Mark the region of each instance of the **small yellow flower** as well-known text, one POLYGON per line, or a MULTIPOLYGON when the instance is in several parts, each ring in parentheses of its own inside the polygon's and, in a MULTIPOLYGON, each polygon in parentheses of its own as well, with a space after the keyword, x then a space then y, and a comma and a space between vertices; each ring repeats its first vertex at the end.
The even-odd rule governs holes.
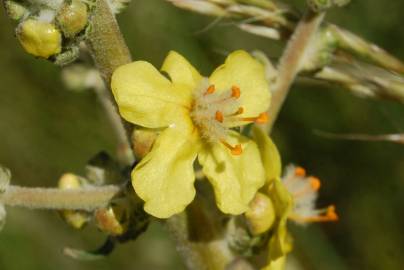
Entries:
POLYGON ((245 212, 258 189, 265 184, 265 173, 258 147, 255 142, 237 132, 233 128, 255 122, 265 122, 267 118, 266 112, 270 103, 270 93, 263 66, 244 51, 236 51, 229 55, 224 64, 217 68, 209 78, 202 77, 188 61, 176 52, 170 52, 162 67, 162 71, 168 74, 169 80, 150 64, 143 61, 139 61, 119 67, 113 74, 111 86, 121 114, 128 121, 144 127, 163 130, 155 142, 150 153, 145 156, 132 173, 132 183, 136 192, 145 202, 145 211, 159 218, 166 218, 182 211, 193 199, 195 195, 194 183, 195 179, 193 164, 197 157, 203 172, 213 186, 218 207, 225 213, 238 214, 245 212))
POLYGON ((335 211, 335 206, 331 205, 325 208, 316 209, 316 200, 318 196, 318 192, 320 188, 321 182, 317 177, 311 176, 306 176, 306 171, 301 167, 296 167, 293 165, 288 165, 285 170, 285 174, 282 179, 283 184, 293 198, 293 208, 288 218, 299 224, 305 225, 309 223, 318 222, 325 222, 336 221, 338 220, 338 216, 335 211))
MULTIPOLYGON (((276 216, 276 221, 272 223, 273 235, 269 241, 268 248, 269 252, 267 265, 262 270, 281 270, 285 268, 285 263, 287 255, 292 249, 292 239, 287 230, 287 222, 290 220, 303 225, 314 222, 319 222, 336 221, 338 218, 333 205, 322 209, 316 209, 315 204, 320 186, 320 180, 312 176, 306 177, 306 171, 302 168, 291 165, 287 166, 283 177, 281 179, 281 162, 279 154, 276 147, 266 134, 260 129, 254 127, 252 131, 254 139, 258 144, 265 169, 268 186, 267 194, 272 202, 274 211, 276 216)), ((272 213, 267 216, 267 220, 273 220, 272 213)))

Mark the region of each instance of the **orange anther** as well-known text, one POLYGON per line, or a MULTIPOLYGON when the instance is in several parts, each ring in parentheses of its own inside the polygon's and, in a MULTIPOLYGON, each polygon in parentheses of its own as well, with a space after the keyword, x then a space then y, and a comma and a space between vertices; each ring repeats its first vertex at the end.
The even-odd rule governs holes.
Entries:
POLYGON ((216 111, 215 116, 215 118, 218 122, 223 123, 224 119, 223 113, 220 111, 216 111))
POLYGON ((337 221, 339 218, 336 212, 335 211, 335 207, 336 206, 332 205, 327 208, 327 212, 326 214, 327 218, 331 221, 337 221))
POLYGON ((231 96, 237 99, 238 98, 240 97, 241 93, 240 88, 237 86, 232 86, 231 88, 232 94, 231 96))
POLYGON ((205 95, 211 94, 215 92, 216 88, 215 89, 215 85, 210 85, 207 89, 205 93, 205 95))
POLYGON ((263 124, 267 122, 268 122, 268 120, 269 118, 267 113, 265 112, 263 113, 262 113, 256 118, 255 122, 259 124, 263 124))
POLYGON ((239 144, 235 146, 231 149, 231 153, 234 155, 241 155, 242 153, 242 148, 240 144, 239 144))
POLYGON ((227 141, 222 140, 221 142, 228 148, 230 149, 231 153, 231 154, 236 155, 241 155, 242 153, 242 149, 241 144, 236 144, 238 145, 233 146, 226 142, 227 141))
POLYGON ((312 189, 316 191, 319 190, 319 189, 321 185, 321 181, 317 178, 312 176, 310 177, 309 178, 310 184, 312 189))
POLYGON ((300 167, 296 167, 295 170, 295 172, 294 172, 296 176, 303 177, 306 175, 306 172, 304 168, 300 167))

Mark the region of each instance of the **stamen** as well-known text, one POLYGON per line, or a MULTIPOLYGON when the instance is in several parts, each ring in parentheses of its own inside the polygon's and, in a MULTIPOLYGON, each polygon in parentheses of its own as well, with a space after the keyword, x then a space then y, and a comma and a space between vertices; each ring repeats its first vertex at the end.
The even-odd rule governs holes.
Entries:
POLYGON ((215 116, 215 118, 218 122, 223 123, 224 119, 223 113, 220 111, 216 111, 215 116))
POLYGON ((335 206, 334 205, 330 205, 327 209, 327 213, 326 215, 329 219, 329 221, 337 221, 339 218, 335 210, 335 206))
POLYGON ((265 112, 263 113, 261 113, 257 118, 255 122, 259 124, 263 124, 268 122, 269 118, 267 113, 265 112))
POLYGON ((321 181, 316 177, 310 176, 309 179, 311 187, 314 191, 318 191, 321 185, 321 181))
POLYGON ((230 149, 231 153, 231 154, 236 155, 241 155, 242 153, 242 149, 241 144, 238 144, 234 146, 230 145, 230 144, 223 140, 221 140, 221 143, 226 146, 226 147, 230 149))
POLYGON ((239 87, 237 86, 233 86, 231 87, 232 95, 230 95, 234 98, 238 99, 240 97, 241 93, 241 91, 239 87))
POLYGON ((215 85, 210 85, 207 89, 205 93, 203 94, 206 95, 213 94, 216 90, 215 85))
POLYGON ((239 107, 236 112, 226 115, 227 116, 234 116, 242 114, 244 112, 244 108, 243 107, 239 107))
MULTIPOLYGON (((307 217, 294 214, 290 215, 289 218, 297 222, 304 223, 323 222, 330 222, 337 221, 339 218, 335 211, 335 207, 336 206, 332 205, 325 209, 324 208, 325 214, 326 215, 308 216, 307 217)), ((321 211, 323 210, 318 210, 321 211)))
POLYGON ((259 124, 263 124, 267 122, 268 122, 268 115, 265 111, 264 113, 262 113, 257 117, 249 117, 241 118, 242 121, 249 121, 254 122, 259 124))
POLYGON ((296 175, 294 176, 304 177, 306 174, 306 172, 304 168, 300 167, 296 167, 295 170, 294 174, 296 175))

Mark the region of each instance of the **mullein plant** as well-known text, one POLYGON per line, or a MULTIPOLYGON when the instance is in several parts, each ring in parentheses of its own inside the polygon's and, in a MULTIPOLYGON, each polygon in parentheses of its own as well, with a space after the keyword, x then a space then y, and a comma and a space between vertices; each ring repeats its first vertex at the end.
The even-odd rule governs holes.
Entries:
MULTIPOLYGON (((101 56, 92 51, 96 63, 108 63, 104 70, 114 69, 108 74, 99 67, 102 76, 109 85, 120 116, 136 128, 126 128, 127 140, 134 139, 133 151, 138 160, 123 163, 102 153, 90 161, 84 176, 66 173, 60 177, 58 187, 53 189, 27 188, 10 185, 10 172, 0 166, 0 227, 4 224, 6 214, 4 205, 58 210, 65 222, 77 230, 92 224, 107 235, 106 243, 94 253, 68 248, 64 253, 76 259, 96 259, 108 254, 115 244, 132 240, 145 231, 150 221, 157 219, 168 224, 192 210, 198 202, 198 197, 211 197, 195 187, 207 183, 212 187, 215 215, 207 215, 221 220, 209 220, 203 224, 220 223, 221 231, 213 253, 230 259, 218 267, 210 256, 204 259, 213 261, 198 267, 205 270, 207 265, 213 269, 236 269, 239 257, 251 259, 253 255, 265 253, 265 262, 255 266, 267 270, 285 270, 286 259, 293 247, 292 237, 288 230, 289 221, 304 226, 311 223, 338 221, 335 205, 317 209, 316 202, 321 183, 317 177, 307 175, 303 168, 293 165, 282 168, 280 155, 264 125, 275 120, 269 113, 279 72, 264 54, 240 50, 230 53, 224 62, 208 77, 203 76, 186 58, 174 51, 169 52, 160 70, 146 61, 131 61, 129 56, 117 63, 118 56, 111 59, 101 51, 101 56), (105 181, 117 181, 120 185, 106 185, 105 181)), ((120 33, 107 32, 117 26, 103 28, 93 22, 102 21, 116 23, 114 17, 128 1, 37 0, 27 1, 5 0, 5 6, 9 16, 18 22, 16 36, 25 50, 36 57, 48 59, 59 65, 66 65, 76 60, 84 42, 94 30, 102 30, 100 36, 91 41, 114 52, 126 51, 127 47, 109 48, 110 44, 119 44, 121 37, 120 33)), ((375 95, 363 81, 357 73, 336 68, 335 60, 342 50, 360 58, 369 60, 368 69, 381 76, 374 78, 383 89, 398 99, 402 78, 389 72, 404 73, 402 63, 358 37, 333 25, 324 25, 315 32, 297 70, 314 78, 340 82, 349 88, 368 95, 375 95), (391 75, 381 75, 380 70, 391 75)), ((239 27, 246 31, 273 39, 283 39, 291 35, 299 21, 300 14, 286 5, 264 0, 168 0, 176 6, 204 14, 240 21, 239 27)), ((63 75, 70 88, 103 88, 101 77, 94 69, 81 66, 71 66, 64 69, 63 75)), ((343 6, 347 0, 309 0, 308 5, 312 11, 320 13, 333 6, 343 6)), ((178 250, 190 250, 194 247, 191 240, 182 235, 178 250), (189 241, 185 248, 180 246, 189 241)), ((210 242, 202 244, 200 253, 209 255, 210 242)), ((195 228, 184 229, 173 226, 177 236, 195 228)), ((185 251, 184 261, 193 260, 185 251)))

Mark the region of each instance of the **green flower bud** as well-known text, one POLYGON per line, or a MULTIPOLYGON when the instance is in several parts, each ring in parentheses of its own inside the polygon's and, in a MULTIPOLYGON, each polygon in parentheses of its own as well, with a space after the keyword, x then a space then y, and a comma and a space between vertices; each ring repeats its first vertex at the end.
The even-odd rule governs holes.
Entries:
POLYGON ((62 37, 60 32, 55 25, 50 23, 36 20, 32 19, 28 19, 20 24, 17 30, 17 36, 21 44, 25 51, 33 55, 38 57, 47 58, 53 55, 57 54, 61 52, 61 47, 62 37))
POLYGON ((307 0, 307 3, 311 9, 315 12, 321 12, 326 10, 332 7, 333 5, 333 1, 331 0, 307 0))
POLYGON ((78 0, 74 0, 69 4, 65 4, 61 9, 58 14, 56 18, 58 24, 66 37, 70 38, 73 37, 80 32, 85 29, 88 22, 88 10, 86 5, 82 1, 78 0))
POLYGON ((5 3, 4 3, 7 14, 11 19, 19 21, 28 11, 27 8, 21 4, 13 1, 5 1, 5 3))

